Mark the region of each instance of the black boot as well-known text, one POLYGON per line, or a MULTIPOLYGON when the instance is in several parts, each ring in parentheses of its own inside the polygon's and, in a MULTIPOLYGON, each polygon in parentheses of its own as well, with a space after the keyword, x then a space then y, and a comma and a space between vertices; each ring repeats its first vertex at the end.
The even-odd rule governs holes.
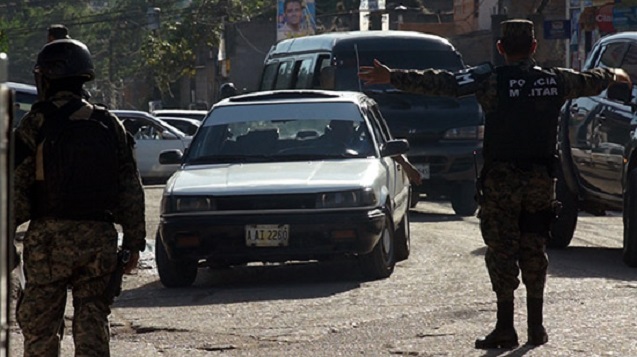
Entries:
POLYGON ((518 337, 514 327, 514 301, 497 302, 497 321, 495 329, 490 334, 475 341, 475 348, 480 349, 507 348, 509 349, 518 346, 518 337))
POLYGON ((543 299, 539 298, 528 298, 527 301, 528 325, 528 340, 527 344, 537 346, 542 345, 548 342, 548 336, 543 324, 543 299))

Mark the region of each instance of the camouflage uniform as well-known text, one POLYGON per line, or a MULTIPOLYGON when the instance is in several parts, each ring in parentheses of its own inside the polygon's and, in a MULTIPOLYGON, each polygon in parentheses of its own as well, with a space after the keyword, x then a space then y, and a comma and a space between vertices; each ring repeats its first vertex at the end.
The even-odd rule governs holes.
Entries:
MULTIPOLYGON (((23 242, 25 272, 27 283, 18 305, 17 319, 24 336, 24 356, 58 356, 64 327, 64 315, 68 288, 72 289, 74 310, 72 331, 77 356, 108 356, 110 335, 108 319, 111 303, 101 298, 117 262, 117 232, 113 223, 97 221, 82 221, 32 217, 31 192, 36 179, 36 139, 44 121, 43 114, 32 110, 21 121, 15 133, 16 139, 31 154, 17 164, 15 172, 15 226, 31 220, 23 242)), ((111 116, 116 123, 120 166, 118 207, 114 214, 114 221, 122 226, 125 246, 142 251, 145 246, 144 194, 132 150, 123 127, 115 117, 111 116)), ((70 100, 80 97, 68 92, 60 92, 50 99, 58 108, 70 100)), ((71 116, 72 120, 90 117, 93 106, 85 101, 83 106, 71 116)))
MULTIPOLYGON (((483 170, 484 200, 481 204, 479 215, 483 238, 488 248, 485 259, 494 290, 498 297, 498 301, 513 299, 513 293, 519 284, 518 275, 520 267, 529 296, 542 297, 545 283, 548 262, 545 250, 545 244, 549 233, 548 228, 540 232, 529 233, 520 231, 519 223, 522 212, 536 213, 549 210, 554 196, 554 180, 549 174, 546 166, 536 164, 521 168, 512 163, 495 162, 488 165, 488 170, 483 170)), ((391 70, 391 84, 404 91, 429 95, 458 96, 458 83, 453 73, 443 70, 428 69, 423 71, 407 70, 391 70)), ((561 68, 553 68, 563 88, 563 101, 575 97, 595 95, 606 89, 613 79, 614 74, 608 69, 594 69, 582 72, 561 68)), ((480 85, 475 94, 484 111, 488 114, 498 108, 497 75, 494 73, 480 85)), ((526 69, 536 65, 531 58, 511 65, 526 69)), ((485 124, 485 135, 491 129, 488 118, 485 124)), ((489 160, 485 151, 485 162, 489 160)))

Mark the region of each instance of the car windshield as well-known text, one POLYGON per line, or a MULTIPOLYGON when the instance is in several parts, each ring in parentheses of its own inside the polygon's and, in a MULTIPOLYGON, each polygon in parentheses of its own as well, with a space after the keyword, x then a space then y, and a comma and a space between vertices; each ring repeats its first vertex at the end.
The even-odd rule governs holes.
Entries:
POLYGON ((357 106, 352 103, 287 103, 276 104, 225 106, 214 109, 201 127, 190 147, 184 163, 189 164, 202 164, 320 160, 350 158, 363 158, 376 155, 372 138, 357 106))

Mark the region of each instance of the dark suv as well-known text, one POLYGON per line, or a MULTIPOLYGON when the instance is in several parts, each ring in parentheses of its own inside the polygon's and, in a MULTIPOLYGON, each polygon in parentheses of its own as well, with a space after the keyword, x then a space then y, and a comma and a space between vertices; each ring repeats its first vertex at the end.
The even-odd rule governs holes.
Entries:
MULTIPOLYGON (((604 215, 606 210, 623 211, 624 230, 623 247, 623 261, 630 266, 637 267, 637 157, 635 149, 637 142, 637 126, 635 86, 625 101, 618 100, 611 90, 606 90, 597 96, 579 98, 568 101, 563 107, 560 120, 559 142, 561 170, 557 188, 558 199, 562 201, 563 207, 556 223, 553 228, 549 246, 560 248, 568 246, 573 236, 577 221, 578 211, 584 211, 596 215, 604 215)), ((620 67, 630 74, 633 83, 637 83, 637 32, 624 32, 605 37, 596 43, 585 63, 584 69, 599 67, 620 67)))
POLYGON ((484 118, 484 114, 474 96, 459 98, 428 96, 404 92, 387 85, 363 86, 357 75, 359 65, 372 65, 374 58, 393 68, 418 69, 439 68, 451 71, 458 71, 466 68, 461 55, 448 40, 438 36, 408 31, 354 31, 350 32, 336 32, 284 40, 273 46, 266 58, 259 85, 259 90, 321 88, 321 73, 327 67, 333 69, 334 81, 332 89, 340 91, 362 91, 378 103, 394 137, 408 139, 410 147, 407 157, 421 173, 423 178, 422 185, 412 187, 412 204, 416 205, 422 192, 429 199, 444 199, 450 201, 456 214, 468 217, 476 212, 477 204, 474 198, 476 165, 480 168, 481 162, 473 158, 481 158, 484 118))

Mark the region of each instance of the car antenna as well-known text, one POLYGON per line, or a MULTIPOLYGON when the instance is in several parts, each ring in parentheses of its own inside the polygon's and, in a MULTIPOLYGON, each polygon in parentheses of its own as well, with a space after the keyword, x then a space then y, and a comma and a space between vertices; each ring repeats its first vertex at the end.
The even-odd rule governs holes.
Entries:
MULTIPOLYGON (((359 53, 357 45, 358 44, 354 44, 355 56, 356 54, 357 71, 360 67, 360 62, 359 53)), ((363 92, 362 86, 360 78, 357 77, 359 87, 359 91, 362 92, 363 92)))

